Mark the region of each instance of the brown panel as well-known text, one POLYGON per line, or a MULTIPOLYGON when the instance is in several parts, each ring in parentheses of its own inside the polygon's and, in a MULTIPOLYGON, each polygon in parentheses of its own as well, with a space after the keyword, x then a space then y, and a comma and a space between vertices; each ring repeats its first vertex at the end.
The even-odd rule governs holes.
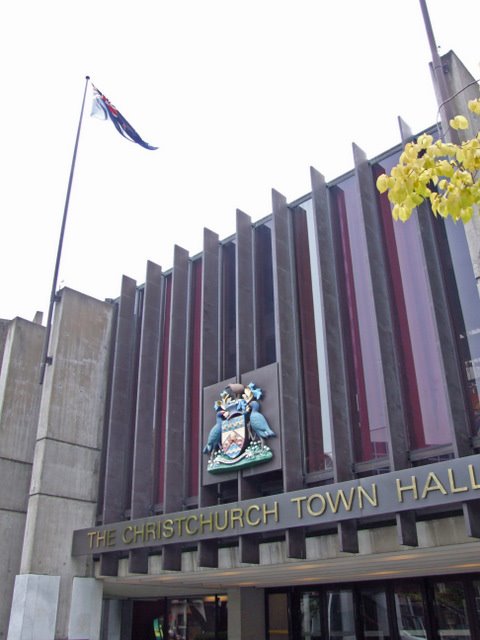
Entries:
POLYGON ((240 562, 244 563, 253 564, 259 564, 260 560, 259 543, 259 536, 255 534, 251 535, 243 535, 239 537, 239 558, 240 562))
POLYGON ((299 529, 290 529, 285 532, 286 553, 288 558, 302 559, 306 559, 306 532, 304 527, 299 529))
MULTIPOLYGON (((236 215, 236 263, 235 268, 236 292, 236 346, 237 380, 239 380, 242 373, 253 369, 255 365, 254 358, 254 327, 253 238, 251 218, 238 209, 236 215)), ((259 536, 252 536, 241 536, 239 540, 239 554, 242 562, 259 563, 259 536)), ((253 498, 258 496, 258 488, 246 481, 240 471, 238 475, 238 496, 248 495, 253 498)))
MULTIPOLYGON (((219 269, 219 236, 208 229, 204 229, 204 241, 202 265, 202 355, 201 388, 217 383, 219 376, 219 299, 218 295, 220 278, 219 269)), ((217 498, 217 484, 208 485, 205 481, 207 477, 204 460, 200 466, 199 497, 199 507, 215 505, 217 498)), ((218 549, 215 541, 205 541, 198 544, 198 565, 206 567, 218 567, 218 549)), ((200 450, 204 448, 203 434, 200 441, 200 450)), ((205 415, 205 403, 202 410, 205 415)), ((205 430, 204 423, 203 419, 202 424, 205 430)))
POLYGON ((148 559, 149 555, 147 549, 138 549, 129 551, 128 560, 128 570, 130 573, 147 574, 148 572, 148 559))
MULTIPOLYGON (((389 391, 385 393, 388 420, 387 429, 389 444, 389 461, 391 470, 403 469, 410 466, 408 454, 409 445, 407 429, 408 413, 405 401, 404 373, 398 339, 389 269, 385 253, 385 240, 382 230, 380 215, 372 170, 365 154, 358 146, 353 145, 355 167, 365 227, 370 270, 378 330, 383 376, 385 389, 389 391)), ((397 531, 402 544, 407 544, 405 535, 408 531, 408 544, 415 546, 419 543, 412 527, 413 514, 397 515, 397 531)))
MULTIPOLYGON (((303 467, 301 410, 299 400, 301 377, 299 369, 298 339, 298 326, 296 316, 296 301, 293 272, 293 245, 290 226, 290 214, 285 197, 273 190, 272 195, 272 250, 275 316, 276 352, 279 365, 279 386, 282 445, 283 487, 285 492, 303 488, 304 471, 303 467)), ((294 557, 303 557, 302 548, 305 543, 303 530, 291 531, 287 533, 287 554, 292 553, 294 557)))
POLYGON ((410 546, 418 546, 418 536, 416 526, 416 515, 414 511, 410 511, 412 512, 397 513, 396 516, 397 533, 399 544, 410 546))
MULTIPOLYGON (((160 311, 162 292, 162 272, 161 267, 149 261, 147 265, 147 272, 144 292, 137 390, 137 399, 133 461, 131 504, 131 519, 148 516, 152 511, 154 501, 153 497, 154 487, 154 466, 153 453, 155 449, 154 428, 156 388, 158 361, 160 311)), ((144 552, 131 551, 129 558, 129 571, 137 573, 146 573, 148 569, 148 555, 144 552)))
POLYGON ((359 189, 366 234, 370 270, 378 330, 384 385, 389 392, 385 394, 388 420, 389 457, 392 470, 410 467, 408 457, 407 414, 405 406, 405 400, 402 365, 398 347, 396 324, 393 314, 393 299, 388 264, 385 254, 384 241, 372 170, 364 152, 355 145, 353 145, 357 182, 359 189))
MULTIPOLYGON (((446 381, 446 390, 452 417, 451 425, 453 450, 456 457, 471 455, 473 448, 470 423, 461 370, 461 366, 456 344, 454 327, 452 323, 452 316, 449 310, 449 301, 446 294, 440 254, 443 248, 438 243, 446 240, 442 239, 443 227, 439 228, 438 220, 434 219, 428 206, 424 202, 418 209, 419 214, 418 219, 425 256, 425 261, 432 293, 432 299, 438 331, 438 335, 446 381)), ((467 535, 474 537, 480 537, 480 501, 476 503, 463 504, 463 510, 467 535)))
MULTIPOLYGON (((187 321, 188 312, 187 308, 189 283, 189 261, 188 252, 175 245, 172 287, 172 300, 171 304, 167 392, 166 434, 165 449, 165 480, 164 513, 174 512, 182 510, 184 498, 182 481, 184 470, 184 432, 186 395, 188 391, 185 384, 186 371, 187 321)), ((164 549, 163 556, 164 568, 175 570, 181 570, 181 555, 180 548, 164 549)))
MULTIPOLYGON (((126 484, 129 473, 129 456, 125 454, 130 450, 130 443, 133 389, 133 354, 135 342, 135 314, 136 280, 123 276, 119 303, 112 378, 111 403, 108 426, 108 436, 106 456, 103 519, 104 523, 116 522, 124 519, 125 512, 126 484)), ((116 575, 118 566, 116 557, 101 555, 100 572, 104 575, 116 575)))
POLYGON ((357 522, 356 519, 337 524, 337 531, 339 543, 339 547, 342 552, 357 553, 359 552, 359 546, 357 526, 357 522))
POLYGON ((293 246, 290 229, 290 214, 285 198, 274 190, 272 194, 273 214, 273 231, 272 235, 273 247, 273 273, 275 297, 276 348, 279 365, 279 378, 280 410, 283 446, 282 456, 285 492, 303 487, 303 470, 299 396, 300 376, 298 364, 296 305, 293 274, 293 246))
POLYGON ((437 241, 447 242, 441 236, 441 225, 438 220, 434 219, 428 206, 424 203, 418 209, 419 213, 418 217, 421 237, 425 254, 425 262, 432 292, 432 300, 438 332, 438 336, 445 374, 447 395, 452 415, 451 425, 453 449, 456 457, 471 455, 472 447, 470 423, 459 359, 455 339, 455 332, 449 307, 449 301, 446 295, 441 256, 442 248, 437 241))
POLYGON ((102 554, 100 557, 100 566, 99 571, 102 576, 118 576, 118 564, 119 560, 116 554, 110 553, 112 554, 102 554))
MULTIPOLYGON (((255 534, 251 535, 244 535, 239 537, 239 558, 241 563, 259 564, 260 560, 259 545, 259 536, 255 534)), ((239 476, 238 489, 238 500, 240 501, 252 499, 258 497, 259 493, 258 488, 258 482, 253 482, 246 478, 239 476)))
MULTIPOLYGON (((325 330, 325 346, 329 383, 328 392, 331 411, 331 422, 330 429, 332 440, 334 481, 338 482, 353 479, 353 446, 351 438, 352 426, 351 403, 346 360, 345 343, 342 328, 341 297, 337 275, 332 218, 326 184, 323 176, 311 167, 311 174, 316 253, 321 286, 320 295, 320 302, 325 330)), ((347 527, 338 524, 338 533, 340 548, 343 551, 358 549, 358 538, 355 523, 353 522, 347 527)))
POLYGON ((238 209, 236 215, 236 286, 236 340, 237 362, 237 379, 240 379, 240 375, 244 372, 252 370, 255 366, 254 355, 254 298, 253 293, 254 289, 253 280, 253 237, 250 217, 238 209))
POLYGON ((202 266, 202 387, 211 385, 219 380, 219 362, 220 358, 219 349, 219 288, 220 284, 219 263, 219 236, 208 229, 204 229, 204 242, 202 266))

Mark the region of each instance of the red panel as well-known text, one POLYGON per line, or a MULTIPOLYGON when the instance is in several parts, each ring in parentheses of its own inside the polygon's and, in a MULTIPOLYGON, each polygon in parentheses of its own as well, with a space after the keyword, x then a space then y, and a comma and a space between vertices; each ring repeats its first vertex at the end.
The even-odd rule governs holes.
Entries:
POLYGON ((339 216, 342 247, 343 266, 344 270, 348 317, 350 328, 350 337, 352 350, 353 368, 352 376, 354 380, 357 398, 358 420, 358 432, 353 425, 353 437, 358 461, 367 461, 375 457, 370 436, 366 392, 363 371, 363 366, 357 309, 352 262, 344 196, 339 188, 336 192, 336 204, 339 216))
POLYGON ((306 425, 307 455, 307 466, 308 472, 323 470, 325 466, 320 398, 315 325, 308 239, 308 234, 306 214, 300 210, 293 215, 294 227, 295 257, 298 298, 298 313, 300 329, 301 362, 304 387, 304 396, 303 401, 306 425))
MULTIPOLYGON (((395 240, 391 208, 386 193, 379 196, 379 202, 389 265, 396 309, 395 310, 395 317, 402 319, 398 324, 397 329, 399 333, 404 370, 404 378, 408 400, 409 412, 410 436, 413 440, 413 448, 420 448, 425 447, 425 441, 422 417, 413 355, 407 319, 407 312, 403 290, 402 280, 397 248, 395 240)), ((385 171, 377 164, 374 168, 374 176, 375 180, 385 171)))

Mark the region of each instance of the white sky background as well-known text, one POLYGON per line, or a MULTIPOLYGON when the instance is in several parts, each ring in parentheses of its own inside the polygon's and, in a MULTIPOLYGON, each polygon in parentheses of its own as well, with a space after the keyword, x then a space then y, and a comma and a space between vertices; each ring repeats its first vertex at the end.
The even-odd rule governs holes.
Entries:
MULTIPOLYGON (((204 226, 225 237, 235 232, 235 211, 238 207, 257 221, 271 212, 271 188, 275 188, 292 201, 310 191, 309 170, 311 164, 330 180, 353 168, 351 145, 355 141, 370 158, 399 143, 398 114, 417 132, 436 122, 437 108, 428 66, 431 57, 418 0, 137 0, 133 2, 106 0, 10 0, 0 4, 0 52, 2 75, 0 166, 0 318, 33 317, 37 309, 46 313, 76 131, 86 74, 147 142, 160 148, 150 152, 120 137, 111 123, 90 118, 91 92, 89 88, 69 211, 59 283, 101 299, 118 296, 123 273, 143 283, 148 259, 167 269, 172 266, 174 243, 196 255, 202 248, 204 226)), ((440 54, 453 49, 474 76, 480 77, 480 0, 429 0, 429 9, 440 54)))

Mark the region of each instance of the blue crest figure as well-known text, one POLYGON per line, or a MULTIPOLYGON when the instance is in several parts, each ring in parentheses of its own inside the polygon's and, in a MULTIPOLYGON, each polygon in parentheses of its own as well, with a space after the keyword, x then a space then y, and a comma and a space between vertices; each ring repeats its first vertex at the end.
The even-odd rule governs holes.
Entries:
POLYGON ((207 443, 203 450, 203 453, 211 453, 220 446, 221 440, 223 416, 223 410, 218 410, 217 413, 216 423, 210 431, 207 441, 207 443))
POLYGON ((264 393, 252 381, 248 386, 238 383, 232 383, 222 391, 220 399, 215 402, 216 422, 210 431, 202 453, 210 455, 207 465, 207 471, 215 474, 244 468, 271 460, 273 456, 272 450, 265 444, 264 440, 276 435, 269 425, 266 419, 260 411, 260 400, 264 393))
POLYGON ((258 401, 255 400, 250 403, 251 412, 250 415, 250 426, 257 436, 261 438, 262 440, 269 437, 275 437, 276 435, 272 430, 269 425, 263 414, 259 412, 260 406, 258 401))

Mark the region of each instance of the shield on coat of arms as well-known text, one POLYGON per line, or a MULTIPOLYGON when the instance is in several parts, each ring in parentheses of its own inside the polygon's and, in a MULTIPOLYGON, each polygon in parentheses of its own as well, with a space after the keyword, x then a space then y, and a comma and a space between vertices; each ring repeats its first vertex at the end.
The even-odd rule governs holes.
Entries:
POLYGON ((238 413, 223 421, 222 425, 221 442, 221 447, 224 454, 230 459, 234 459, 242 453, 246 445, 247 440, 245 414, 241 413, 238 413))

